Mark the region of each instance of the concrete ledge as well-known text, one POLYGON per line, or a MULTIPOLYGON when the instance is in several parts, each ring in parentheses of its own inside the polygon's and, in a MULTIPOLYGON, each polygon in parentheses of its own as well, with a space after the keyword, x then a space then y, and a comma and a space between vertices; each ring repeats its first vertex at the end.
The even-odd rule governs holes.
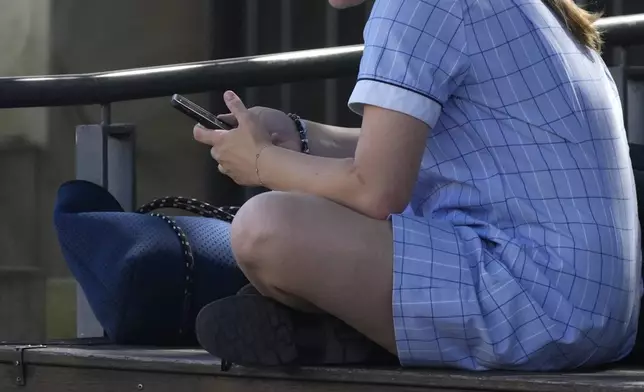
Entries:
MULTIPOLYGON (((84 391, 90 388, 95 392, 112 391, 184 391, 348 391, 437 391, 441 390, 460 391, 607 391, 644 390, 644 370, 632 369, 618 369, 581 373, 474 373, 450 371, 328 367, 289 369, 268 368, 258 369, 234 367, 228 372, 220 371, 220 362, 203 351, 194 349, 164 349, 105 346, 60 345, 26 350, 24 354, 26 369, 26 391, 84 391)), ((16 350, 11 346, 0 346, 0 366, 6 375, 0 378, 0 390, 10 390, 14 380, 11 376, 15 370, 16 350)))

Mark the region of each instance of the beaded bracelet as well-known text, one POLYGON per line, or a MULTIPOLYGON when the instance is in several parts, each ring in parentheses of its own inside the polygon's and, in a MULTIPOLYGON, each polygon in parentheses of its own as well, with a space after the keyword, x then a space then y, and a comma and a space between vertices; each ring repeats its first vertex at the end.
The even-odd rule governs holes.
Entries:
POLYGON ((299 116, 290 112, 288 115, 294 122, 300 137, 301 145, 301 152, 306 154, 310 154, 309 144, 306 126, 299 116))

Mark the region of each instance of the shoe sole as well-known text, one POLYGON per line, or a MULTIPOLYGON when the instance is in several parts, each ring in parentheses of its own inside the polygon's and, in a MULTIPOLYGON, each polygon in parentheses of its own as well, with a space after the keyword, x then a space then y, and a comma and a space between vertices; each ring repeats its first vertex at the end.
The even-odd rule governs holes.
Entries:
POLYGON ((262 295, 252 284, 248 284, 244 286, 235 294, 238 295, 257 295, 261 296, 262 295))
POLYGON ((196 318, 196 335, 201 346, 211 354, 223 360, 241 365, 285 366, 294 363, 298 357, 298 350, 293 339, 294 333, 293 321, 289 310, 282 305, 265 297, 254 295, 238 295, 213 302, 202 309, 196 318))

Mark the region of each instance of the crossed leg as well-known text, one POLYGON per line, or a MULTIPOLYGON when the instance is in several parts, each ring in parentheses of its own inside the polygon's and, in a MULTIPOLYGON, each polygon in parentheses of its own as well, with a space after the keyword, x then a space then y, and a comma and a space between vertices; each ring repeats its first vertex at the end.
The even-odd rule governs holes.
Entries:
POLYGON ((387 221, 374 220, 328 200, 309 195, 280 192, 268 192, 257 196, 245 203, 232 223, 232 245, 234 254, 241 268, 249 279, 261 293, 291 307, 303 310, 321 309, 342 320, 390 352, 396 354, 392 309, 393 249, 391 224, 387 221))

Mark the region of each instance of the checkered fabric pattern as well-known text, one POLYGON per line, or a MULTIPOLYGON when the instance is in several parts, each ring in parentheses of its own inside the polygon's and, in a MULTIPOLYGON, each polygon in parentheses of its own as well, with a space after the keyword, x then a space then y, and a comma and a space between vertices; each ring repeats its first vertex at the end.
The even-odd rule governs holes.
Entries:
POLYGON ((406 366, 442 366, 473 369, 555 370, 606 363, 626 356, 634 344, 641 291, 641 256, 635 190, 619 98, 614 83, 600 56, 577 44, 542 0, 377 0, 365 29, 365 49, 358 80, 348 105, 360 114, 365 103, 409 114, 431 126, 413 199, 404 213, 392 216, 394 251, 393 305, 396 340, 401 363, 406 366))

